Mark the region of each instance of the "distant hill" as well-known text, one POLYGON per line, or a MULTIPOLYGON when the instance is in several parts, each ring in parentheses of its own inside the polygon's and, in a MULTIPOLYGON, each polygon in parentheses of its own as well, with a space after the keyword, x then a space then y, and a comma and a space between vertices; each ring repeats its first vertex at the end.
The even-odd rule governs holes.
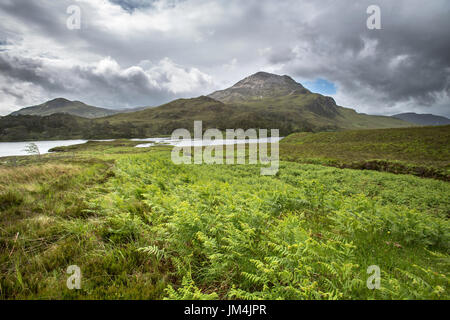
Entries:
POLYGON ((392 117, 406 121, 412 123, 419 125, 428 126, 432 126, 449 125, 450 123, 450 119, 446 118, 446 117, 429 114, 406 113, 401 113, 403 114, 397 114, 392 116, 392 117))
POLYGON ((63 113, 77 116, 87 118, 98 118, 107 116, 118 113, 119 111, 108 109, 91 106, 79 101, 72 101, 62 98, 57 98, 39 105, 27 107, 14 112, 10 114, 14 116, 19 115, 28 115, 47 116, 53 114, 59 113, 63 113))

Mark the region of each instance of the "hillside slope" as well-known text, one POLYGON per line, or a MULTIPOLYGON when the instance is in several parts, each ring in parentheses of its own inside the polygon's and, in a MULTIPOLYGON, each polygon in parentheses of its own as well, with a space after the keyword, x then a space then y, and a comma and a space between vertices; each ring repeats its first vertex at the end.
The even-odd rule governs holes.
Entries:
POLYGON ((13 141, 53 140, 74 139, 100 139, 129 138, 137 136, 144 137, 145 135, 141 130, 133 124, 125 121, 119 124, 113 126, 108 121, 95 121, 95 119, 89 119, 68 114, 63 114, 59 113, 46 116, 20 115, 14 116, 8 116, 0 118, 0 141, 4 142, 13 141))
POLYGON ((282 159, 292 161, 318 163, 341 167, 387 171, 397 173, 411 173, 416 175, 450 180, 450 138, 450 124, 449 126, 364 130, 351 130, 339 132, 297 133, 292 134, 282 140, 280 144, 280 151, 282 159))

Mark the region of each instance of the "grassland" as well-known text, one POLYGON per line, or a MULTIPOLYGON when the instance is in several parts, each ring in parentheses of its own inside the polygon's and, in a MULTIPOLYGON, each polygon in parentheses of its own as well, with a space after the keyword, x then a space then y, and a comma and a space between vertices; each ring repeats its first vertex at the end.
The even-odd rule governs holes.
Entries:
POLYGON ((334 168, 320 165, 283 161, 276 176, 261 176, 258 165, 173 165, 168 147, 134 148, 135 142, 123 140, 114 142, 96 142, 61 149, 59 153, 33 157, 3 158, 0 167, 0 299, 207 299, 449 299, 450 185, 444 181, 388 173, 334 168), (66 286, 68 265, 78 265, 83 273, 81 290, 69 290, 66 286), (369 290, 366 285, 369 265, 378 265, 381 270, 381 289, 369 290))
POLYGON ((303 133, 297 133, 290 135, 281 141, 280 150, 282 159, 289 161, 294 161, 306 163, 316 163, 334 166, 342 168, 367 169, 406 174, 412 174, 423 177, 430 177, 450 181, 450 126, 441 126, 439 127, 427 127, 365 130, 353 130, 337 132, 303 133))

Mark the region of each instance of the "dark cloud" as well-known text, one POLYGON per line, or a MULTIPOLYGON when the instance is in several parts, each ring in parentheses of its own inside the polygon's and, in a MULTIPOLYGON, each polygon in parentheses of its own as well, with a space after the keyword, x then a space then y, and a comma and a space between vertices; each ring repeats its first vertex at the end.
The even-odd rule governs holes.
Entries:
POLYGON ((50 70, 46 70, 41 62, 37 60, 17 57, 11 57, 6 54, 0 54, 0 71, 2 75, 14 81, 15 80, 34 83, 49 91, 64 92, 65 88, 55 78, 56 74, 52 74, 50 70))
MULTIPOLYGON (((299 40, 308 39, 293 58, 292 51, 297 46, 294 41, 290 53, 284 54, 291 57, 282 69, 300 77, 324 77, 337 83, 341 92, 357 97, 363 103, 373 104, 366 111, 389 113, 390 108, 401 102, 409 102, 417 107, 431 107, 444 97, 449 103, 450 75, 450 42, 447 35, 450 28, 449 10, 450 2, 436 1, 425 7, 418 1, 397 1, 393 4, 386 1, 379 1, 381 9, 382 30, 370 30, 365 27, 365 19, 369 16, 362 14, 371 1, 360 1, 355 5, 343 8, 340 2, 321 2, 329 7, 322 11, 304 27, 311 33, 306 36, 300 35, 299 40)), ((269 61, 280 60, 280 51, 275 49, 269 57, 269 61)), ((438 111, 450 115, 450 104, 446 110, 441 107, 438 111)))
MULTIPOLYGON (((71 35, 65 27, 67 18, 66 11, 68 5, 68 1, 56 1, 52 2, 51 9, 49 7, 49 2, 18 0, 5 0, 0 3, 0 14, 14 17, 18 19, 17 23, 22 23, 27 26, 32 28, 37 33, 52 37, 66 37, 71 35)), ((10 25, 5 23, 2 28, 9 29, 9 33, 14 33, 10 25)))
MULTIPOLYGON (((267 0, 229 1, 177 0, 130 0, 50 1, 5 0, 0 3, 0 80, 16 81, 12 94, 3 90, 4 99, 0 101, 0 113, 12 104, 18 108, 21 102, 41 99, 58 94, 71 95, 76 99, 112 105, 127 105, 158 104, 179 96, 193 96, 231 85, 247 75, 260 70, 290 75, 301 81, 327 80, 335 84, 337 91, 333 96, 340 105, 348 106, 367 113, 432 112, 450 116, 450 41, 448 35, 450 28, 450 1, 436 0, 425 5, 421 0, 380 0, 382 30, 369 30, 366 26, 367 8, 373 1, 296 0, 274 1, 267 0), (65 27, 68 5, 78 4, 82 10, 81 30, 69 30, 65 27), (16 96, 25 85, 29 93, 20 100, 16 96), (99 71, 102 62, 110 67, 99 71)), ((5 81, 0 86, 5 87, 5 81)))
MULTIPOLYGON (((60 64, 39 59, 33 59, 12 57, 7 54, 0 54, 0 70, 5 83, 15 82, 24 83, 31 83, 54 96, 62 96, 73 99, 77 99, 81 96, 85 102, 106 107, 117 108, 148 105, 158 105, 164 102, 174 99, 180 95, 188 97, 192 93, 211 86, 211 81, 208 76, 195 69, 189 68, 183 68, 175 64, 170 59, 165 59, 155 64, 149 64, 147 69, 135 66, 127 68, 123 68, 114 60, 108 57, 94 64, 80 65, 70 65, 60 64)), ((13 96, 22 101, 23 97, 15 92, 13 96)), ((12 93, 3 86, 3 93, 8 95, 12 93)))

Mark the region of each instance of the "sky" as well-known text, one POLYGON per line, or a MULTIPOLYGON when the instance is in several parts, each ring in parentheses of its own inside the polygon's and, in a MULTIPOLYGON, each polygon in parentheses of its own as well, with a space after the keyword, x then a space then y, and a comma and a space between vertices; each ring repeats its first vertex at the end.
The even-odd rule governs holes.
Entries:
POLYGON ((208 94, 216 90, 223 89, 256 72, 263 71, 290 76, 312 91, 332 96, 339 105, 355 109, 359 112, 390 115, 405 112, 430 113, 450 117, 450 1, 392 0, 349 1, 345 0, 215 0, 0 0, 0 115, 5 115, 22 107, 38 104, 57 97, 81 101, 95 106, 121 109, 140 106, 157 106, 177 98, 188 98, 208 94), (367 8, 374 3, 380 8, 380 29, 369 29, 367 8), (71 27, 75 20, 71 5, 80 9, 80 29, 71 27))

